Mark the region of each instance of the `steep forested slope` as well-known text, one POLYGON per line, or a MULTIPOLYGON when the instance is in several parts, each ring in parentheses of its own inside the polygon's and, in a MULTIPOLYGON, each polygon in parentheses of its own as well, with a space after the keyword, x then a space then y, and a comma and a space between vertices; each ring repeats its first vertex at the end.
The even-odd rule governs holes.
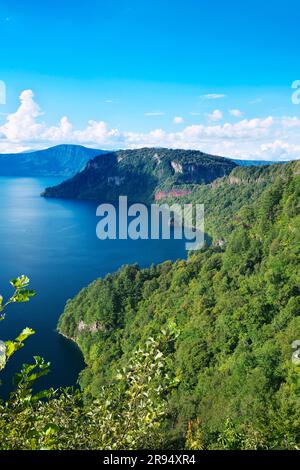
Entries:
POLYGON ((187 184, 209 183, 219 177, 227 175, 236 165, 233 161, 220 157, 211 156, 198 151, 145 148, 136 150, 123 150, 99 156, 90 161, 86 167, 81 173, 57 186, 46 189, 44 196, 81 199, 93 199, 111 202, 118 200, 119 195, 127 195, 130 201, 139 202, 149 202, 153 201, 156 193, 161 190, 169 190, 173 188, 180 188, 187 184))
POLYGON ((202 203, 205 207, 205 231, 215 243, 218 239, 226 239, 227 235, 234 229, 236 223, 235 214, 245 205, 255 202, 266 188, 274 181, 276 177, 284 177, 288 170, 295 163, 291 163, 287 165, 275 164, 270 166, 248 167, 235 167, 227 177, 220 178, 208 185, 190 185, 185 189, 189 189, 188 194, 175 198, 170 194, 160 199, 160 203, 167 203, 170 205, 174 203, 184 204, 185 203, 202 203))
MULTIPOLYGON (((211 448, 222 447, 222 440, 231 435, 233 448, 293 448, 300 439, 300 369, 292 360, 292 342, 300 338, 300 271, 299 267, 300 235, 300 162, 287 165, 284 172, 271 181, 251 205, 246 203, 235 216, 224 248, 211 247, 193 255, 186 261, 168 262, 142 270, 135 266, 127 266, 117 273, 96 281, 68 302, 59 323, 59 329, 65 334, 75 339, 83 351, 87 365, 80 378, 80 382, 87 395, 97 396, 101 385, 110 380, 115 370, 125 364, 133 349, 150 335, 155 335, 171 317, 175 320, 181 331, 172 356, 173 368, 181 378, 180 385, 170 398, 170 417, 165 429, 170 441, 179 442, 184 436, 189 420, 197 420, 194 425, 200 446, 211 448)), ((226 185, 224 194, 231 190, 226 185)))

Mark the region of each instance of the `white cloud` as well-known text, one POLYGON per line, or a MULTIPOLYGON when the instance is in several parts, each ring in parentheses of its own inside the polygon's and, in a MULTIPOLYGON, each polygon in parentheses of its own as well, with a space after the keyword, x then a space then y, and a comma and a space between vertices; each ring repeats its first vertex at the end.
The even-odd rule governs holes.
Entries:
POLYGON ((184 119, 183 118, 179 116, 175 116, 173 120, 173 123, 176 124, 180 124, 184 122, 184 119))
POLYGON ((20 106, 16 112, 8 115, 6 122, 3 126, 0 127, 0 135, 4 136, 8 140, 18 140, 16 141, 29 140, 34 137, 43 129, 43 124, 38 124, 35 119, 42 115, 42 113, 38 105, 33 99, 34 95, 31 90, 24 90, 20 96, 20 106))
POLYGON ((275 141, 264 144, 261 145, 258 154, 267 159, 277 161, 283 161, 291 159, 291 158, 298 159, 300 158, 300 145, 296 145, 286 142, 279 140, 275 140, 275 141))
POLYGON ((92 144, 95 142, 99 145, 112 145, 115 141, 122 140, 122 133, 117 129, 110 129, 107 123, 103 121, 98 121, 90 120, 87 127, 83 130, 77 130, 72 133, 72 140, 78 143, 92 144))
POLYGON ((28 146, 26 145, 9 142, 1 141, 1 138, 0 140, 0 154, 5 153, 19 153, 31 150, 33 147, 32 145, 28 146))
POLYGON ((164 114, 164 113, 159 111, 155 111, 153 112, 147 112, 146 111, 145 116, 150 116, 148 117, 155 116, 163 116, 164 114))
POLYGON ((222 120, 223 116, 222 112, 218 109, 216 109, 211 113, 207 114, 207 116, 208 120, 212 122, 216 122, 222 120))
POLYGON ((296 128, 300 127, 300 120, 299 118, 294 116, 294 117, 285 116, 281 118, 281 123, 283 127, 283 128, 288 129, 296 128))
POLYGON ((199 98, 206 100, 213 100, 225 98, 228 95, 222 94, 213 93, 209 94, 201 95, 201 97, 199 98))
POLYGON ((32 90, 26 90, 21 93, 19 107, 15 112, 8 115, 5 122, 0 128, 0 152, 19 152, 31 149, 43 148, 61 143, 75 143, 103 149, 130 148, 137 148, 145 146, 156 146, 173 148, 198 149, 209 153, 238 158, 278 160, 296 159, 300 158, 300 119, 295 116, 269 117, 249 119, 241 119, 234 123, 226 122, 222 124, 218 121, 223 117, 221 111, 216 110, 211 114, 213 118, 209 124, 195 124, 187 126, 175 132, 169 132, 160 128, 143 133, 112 128, 104 120, 96 121, 91 119, 83 129, 75 129, 67 116, 62 117, 56 126, 48 126, 41 120, 43 113, 35 101, 32 90))
POLYGON ((230 115, 231 115, 238 118, 239 116, 240 118, 243 114, 241 110, 237 109, 230 109, 229 111, 230 115))
POLYGON ((187 126, 183 131, 178 133, 178 136, 183 140, 193 141, 203 139, 231 139, 235 140, 240 139, 256 139, 260 137, 268 136, 270 127, 272 126, 274 121, 272 117, 262 119, 243 120, 234 124, 228 123, 221 125, 211 125, 207 126, 203 124, 187 126))

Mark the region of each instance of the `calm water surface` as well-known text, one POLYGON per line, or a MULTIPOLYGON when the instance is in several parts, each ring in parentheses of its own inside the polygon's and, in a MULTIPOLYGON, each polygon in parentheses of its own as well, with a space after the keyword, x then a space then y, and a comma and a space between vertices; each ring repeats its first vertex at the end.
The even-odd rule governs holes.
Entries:
POLYGON ((19 370, 22 363, 31 362, 34 355, 39 355, 51 362, 51 373, 40 381, 40 387, 52 386, 56 387, 76 384, 78 374, 84 366, 82 355, 75 344, 56 333, 56 325, 67 299, 73 297, 78 291, 96 278, 116 270, 125 263, 137 263, 144 267, 167 260, 173 260, 186 257, 184 241, 176 240, 116 240, 100 241, 96 236, 96 203, 64 200, 45 199, 39 196, 44 188, 58 183, 59 179, 49 178, 12 178, 0 177, 0 293, 6 296, 13 292, 7 284, 10 279, 22 274, 30 276, 32 286, 38 293, 28 304, 13 305, 9 309, 5 321, 0 323, 0 340, 14 339, 24 327, 29 326, 35 330, 36 334, 27 340, 25 347, 14 355, 1 377, 0 396, 6 394, 11 388, 12 376, 19 370))

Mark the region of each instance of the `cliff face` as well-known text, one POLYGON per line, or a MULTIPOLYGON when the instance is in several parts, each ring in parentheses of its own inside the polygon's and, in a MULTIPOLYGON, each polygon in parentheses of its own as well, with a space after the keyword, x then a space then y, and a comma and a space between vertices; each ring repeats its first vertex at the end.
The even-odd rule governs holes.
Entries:
POLYGON ((158 191, 155 195, 155 201, 158 201, 165 198, 178 198, 186 196, 192 193, 190 192, 192 191, 185 189, 187 190, 181 189, 183 190, 178 190, 172 189, 174 190, 166 191, 158 191))
POLYGON ((284 164, 280 163, 269 165, 260 165, 256 167, 246 166, 240 166, 234 169, 227 179, 227 183, 233 185, 238 184, 236 185, 263 184, 273 181, 276 177, 281 176, 285 176, 290 172, 286 170, 290 168, 290 171, 295 171, 297 164, 292 162, 284 164))
POLYGON ((120 195, 127 195, 130 201, 152 202, 157 191, 183 190, 179 185, 209 183, 220 177, 227 175, 236 167, 235 163, 225 158, 208 155, 198 151, 193 151, 162 149, 144 149, 135 150, 125 150, 98 156, 89 162, 83 171, 58 186, 45 189, 44 197, 54 197, 84 199, 93 199, 101 201, 116 201, 120 195))

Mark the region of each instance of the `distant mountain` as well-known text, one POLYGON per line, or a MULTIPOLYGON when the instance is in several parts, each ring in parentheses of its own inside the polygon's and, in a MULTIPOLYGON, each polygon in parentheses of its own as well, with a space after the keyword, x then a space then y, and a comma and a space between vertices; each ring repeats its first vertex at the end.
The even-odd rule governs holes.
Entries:
POLYGON ((59 145, 43 150, 14 154, 0 154, 0 176, 58 176, 68 178, 81 171, 86 165, 88 161, 98 155, 105 153, 101 150, 88 148, 78 145, 59 145))
POLYGON ((237 166, 233 161, 222 157, 208 155, 199 151, 189 150, 175 150, 160 148, 144 148, 135 150, 122 150, 97 156, 89 162, 84 170, 70 179, 57 186, 46 189, 43 195, 47 197, 85 199, 114 202, 121 195, 127 195, 130 201, 151 202, 160 191, 168 191, 183 188, 188 184, 210 183, 217 178, 227 175, 237 166))

